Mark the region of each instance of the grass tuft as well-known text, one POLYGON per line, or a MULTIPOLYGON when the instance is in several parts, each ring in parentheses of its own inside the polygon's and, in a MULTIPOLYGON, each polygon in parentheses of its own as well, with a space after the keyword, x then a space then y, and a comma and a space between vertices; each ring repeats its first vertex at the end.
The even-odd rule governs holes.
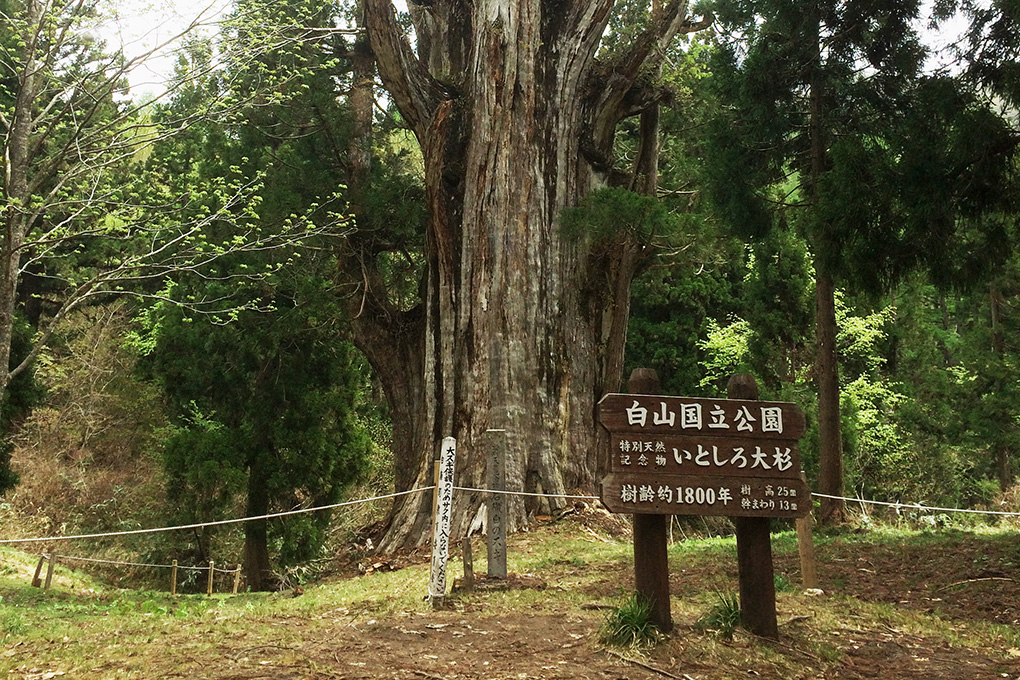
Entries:
POLYGON ((618 607, 610 611, 600 630, 599 639, 603 644, 619 648, 648 647, 657 643, 661 636, 659 629, 651 620, 651 606, 647 599, 635 592, 618 607))
POLYGON ((720 591, 715 592, 716 601, 712 608, 697 622, 697 627, 706 630, 713 631, 725 639, 731 639, 735 631, 740 626, 741 616, 739 598, 736 593, 724 593, 720 591))

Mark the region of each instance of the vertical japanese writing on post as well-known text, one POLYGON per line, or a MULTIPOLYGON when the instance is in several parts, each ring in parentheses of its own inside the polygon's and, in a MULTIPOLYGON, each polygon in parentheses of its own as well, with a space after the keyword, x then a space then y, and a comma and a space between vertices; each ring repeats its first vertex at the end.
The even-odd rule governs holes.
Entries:
POLYGON ((439 474, 436 481, 437 487, 434 529, 432 547, 432 564, 430 586, 430 595, 434 598, 444 597, 446 590, 446 573, 449 554, 449 541, 454 481, 454 471, 456 455, 456 439, 449 437, 443 440, 440 452, 439 474))

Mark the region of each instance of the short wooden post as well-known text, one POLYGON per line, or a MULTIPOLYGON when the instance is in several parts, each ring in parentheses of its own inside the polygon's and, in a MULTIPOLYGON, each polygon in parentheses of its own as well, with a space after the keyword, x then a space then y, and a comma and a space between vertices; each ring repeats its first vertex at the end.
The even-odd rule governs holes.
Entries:
POLYGON ((486 442, 488 446, 488 454, 486 471, 487 487, 490 491, 487 495, 486 541, 487 577, 491 579, 506 579, 508 575, 507 563, 506 521, 508 500, 505 494, 506 484, 507 429, 509 421, 506 396, 502 383, 504 342, 503 334, 499 332, 495 343, 490 347, 489 364, 490 394, 491 402, 486 442))
POLYGON ((464 572, 464 591, 471 592, 474 590, 474 578, 473 561, 472 546, 470 536, 465 536, 462 541, 462 548, 464 572))
MULTIPOLYGON (((733 517, 736 533, 740 605, 742 625, 753 634, 770 639, 779 639, 775 597, 774 571, 770 537, 770 518, 766 517, 733 517)), ((758 388, 752 375, 736 374, 731 377, 727 387, 727 395, 729 399, 758 400, 758 388)))
POLYGON ((214 574, 215 570, 214 565, 214 561, 210 560, 209 564, 208 573, 207 596, 211 597, 213 593, 214 581, 214 574))
POLYGON ((233 595, 237 595, 239 589, 242 565, 238 564, 234 571, 234 578, 232 592, 233 595))
MULTIPOLYGON (((635 587, 637 594, 645 599, 651 607, 650 616, 652 622, 663 632, 670 632, 673 626, 670 607, 669 576, 666 515, 656 514, 633 514, 635 587)), ((633 371, 628 382, 628 391, 633 394, 657 394, 661 387, 656 373, 653 369, 639 368, 633 371)))
POLYGON ((48 591, 50 588, 56 561, 57 561, 57 556, 52 550, 48 556, 49 561, 47 567, 47 572, 43 589, 48 591))
POLYGON ((176 559, 172 561, 171 572, 171 579, 170 592, 171 596, 176 596, 177 584, 177 580, 178 562, 176 559))
MULTIPOLYGON (((801 568, 802 589, 818 589, 817 567, 813 542, 812 523, 812 513, 796 520, 796 525, 801 568)), ((802 480, 807 485, 807 476, 801 471, 802 480)), ((807 503, 812 502, 809 496, 807 503)))
POLYGON ((42 584, 41 576, 42 568, 46 558, 46 554, 42 554, 39 558, 35 572, 31 583, 32 587, 40 588, 42 584))

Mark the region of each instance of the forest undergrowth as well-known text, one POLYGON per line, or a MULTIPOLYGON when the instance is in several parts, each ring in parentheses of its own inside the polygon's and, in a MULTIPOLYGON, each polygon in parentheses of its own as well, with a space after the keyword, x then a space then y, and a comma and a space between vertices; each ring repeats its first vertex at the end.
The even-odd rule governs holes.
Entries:
MULTIPOLYGON (((504 581, 485 579, 484 537, 474 538, 476 588, 465 591, 458 555, 450 567, 456 585, 440 609, 427 601, 428 554, 408 553, 366 563, 362 544, 347 546, 330 575, 308 580, 298 589, 269 594, 169 595, 165 589, 116 588, 107 577, 58 565, 50 590, 30 587, 36 555, 8 548, 0 549, 0 672, 11 678, 282 678, 698 678, 1020 678, 1020 557, 1015 524, 919 530, 889 523, 815 534, 821 592, 801 591, 795 533, 786 530, 773 534, 780 638, 770 642, 712 622, 720 602, 736 597, 736 545, 729 535, 695 538, 693 522, 669 549, 673 631, 648 644, 617 647, 602 643, 604 623, 627 602, 634 573, 627 523, 594 507, 580 507, 559 521, 543 519, 509 539, 509 578, 504 581)), ((225 576, 216 591, 230 591, 225 576)))

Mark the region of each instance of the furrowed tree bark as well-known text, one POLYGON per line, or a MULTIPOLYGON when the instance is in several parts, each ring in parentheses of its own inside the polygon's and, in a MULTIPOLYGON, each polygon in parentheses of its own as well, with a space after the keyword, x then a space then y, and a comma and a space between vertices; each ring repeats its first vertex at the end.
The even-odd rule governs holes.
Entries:
MULTIPOLYGON (((485 435, 495 403, 507 431, 506 488, 550 494, 541 502, 513 497, 507 507, 507 528, 516 529, 530 511, 562 508, 568 490, 594 491, 599 453, 594 415, 597 398, 619 387, 630 281, 645 257, 642 246, 621 238, 613 243, 594 243, 589 237, 567 239, 556 223, 561 210, 608 181, 609 171, 600 160, 611 159, 616 123, 653 105, 662 94, 636 85, 642 68, 661 57, 661 48, 678 33, 693 30, 683 2, 672 2, 657 11, 644 35, 612 65, 594 59, 614 2, 476 0, 440 0, 410 5, 417 33, 417 54, 398 28, 390 0, 365 0, 367 26, 382 81, 423 150, 429 221, 426 238, 427 265, 422 308, 421 376, 412 430, 425 439, 417 442, 414 486, 430 485, 434 442, 447 435, 458 438, 457 485, 482 489, 485 482, 485 435)), ((383 549, 424 543, 429 511, 425 493, 397 506, 383 549)), ((458 492, 453 515, 454 533, 462 533, 484 517, 484 493, 458 492)))

